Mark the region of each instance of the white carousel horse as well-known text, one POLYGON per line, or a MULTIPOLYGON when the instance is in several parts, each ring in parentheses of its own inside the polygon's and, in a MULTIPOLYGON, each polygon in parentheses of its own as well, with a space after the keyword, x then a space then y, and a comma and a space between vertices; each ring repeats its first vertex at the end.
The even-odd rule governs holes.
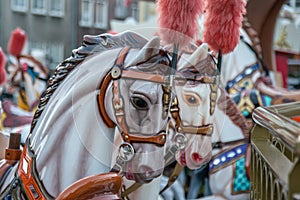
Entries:
MULTIPOLYGON (((177 133, 181 132, 187 137, 187 143, 184 150, 176 152, 176 159, 179 164, 183 166, 186 166, 191 169, 198 169, 211 159, 212 143, 211 136, 213 129, 213 119, 214 111, 218 96, 218 79, 219 75, 214 58, 209 53, 207 44, 203 43, 196 51, 195 50, 189 58, 184 58, 183 54, 179 60, 178 70, 184 72, 187 66, 195 66, 194 73, 190 69, 189 73, 197 74, 203 77, 203 83, 189 82, 183 85, 179 84, 175 86, 176 95, 179 109, 178 113, 171 111, 172 117, 176 119, 176 115, 183 116, 180 126, 175 119, 175 128, 177 133), (205 82, 204 79, 208 79, 205 82)), ((173 103, 172 108, 176 108, 173 103)))
MULTIPOLYGON (((245 182, 245 187, 241 190, 246 190, 246 193, 233 186, 239 186, 239 184, 234 178, 237 160, 242 167, 245 162, 246 152, 249 141, 249 128, 245 117, 242 115, 233 101, 226 91, 220 90, 219 94, 220 94, 213 118, 213 124, 214 130, 211 141, 212 147, 212 158, 209 163, 209 177, 208 179, 210 188, 212 195, 201 198, 202 199, 248 199, 249 195, 247 192, 250 188, 249 178, 240 175, 245 182)), ((257 59, 255 55, 246 44, 241 41, 239 43, 232 53, 224 55, 222 59, 221 82, 221 87, 226 88, 225 83, 234 78, 234 73, 239 73, 241 69, 237 67, 235 68, 231 67, 236 65, 242 67, 249 66, 254 63, 257 64, 257 59), (249 60, 237 55, 249 56, 249 60)), ((190 185, 190 191, 187 198, 196 199, 199 193, 193 191, 199 191, 200 186, 190 185)), ((197 179, 196 176, 203 176, 201 171, 198 171, 193 174, 192 180, 197 179)), ((256 75, 251 78, 257 79, 261 74, 258 67, 254 73, 256 75)), ((245 166, 243 169, 245 173, 245 166)))
MULTIPOLYGON (((157 37, 147 43, 147 40, 133 33, 125 33, 118 36, 102 35, 97 37, 85 36, 84 46, 73 52, 73 57, 65 61, 58 67, 54 78, 49 81, 49 86, 42 98, 35 116, 39 116, 38 120, 34 119, 32 125, 32 130, 26 144, 20 161, 18 172, 24 182, 22 174, 32 169, 25 168, 25 163, 32 165, 24 157, 34 154, 31 158, 34 162, 35 172, 39 174, 39 180, 34 180, 44 186, 40 189, 34 186, 36 191, 41 190, 48 197, 56 197, 65 190, 68 186, 81 179, 89 176, 110 171, 114 132, 114 124, 116 124, 122 133, 123 139, 133 144, 135 153, 134 159, 127 163, 125 174, 129 179, 144 183, 160 175, 163 169, 163 145, 166 139, 165 130, 167 123, 167 117, 163 118, 162 109, 162 97, 161 84, 138 80, 131 74, 138 75, 137 79, 150 78, 156 78, 169 72, 162 67, 169 67, 167 54, 160 55, 160 41, 157 37), (115 63, 115 67, 112 71, 112 67, 122 48, 127 46, 132 47, 127 54, 120 54, 120 57, 124 59, 124 63, 115 63), (142 157, 145 150, 151 158, 151 163, 147 157, 142 157), (129 76, 125 80, 119 79, 118 75, 129 76), (117 67, 125 67, 119 75, 117 67), (68 68, 74 68, 67 76, 68 68), (109 83, 112 75, 113 79, 113 86, 109 83), (99 84, 102 87, 99 94, 99 84), (51 98, 45 103, 51 93, 51 98), (100 102, 103 97, 106 102, 100 102), (147 71, 149 77, 144 76, 147 71), (151 144, 146 143, 149 138, 151 144), (98 98, 100 106, 98 110, 98 98), (130 69, 135 69, 131 73, 130 69), (107 73, 109 77, 105 79, 107 73)), ((14 173, 9 173, 1 189, 3 197, 7 191, 7 186, 12 180, 14 173)), ((27 195, 33 192, 27 191, 27 195)))
MULTIPOLYGON (((39 174, 39 179, 34 180, 38 185, 42 182, 43 188, 39 188, 49 197, 57 196, 69 185, 85 177, 109 171, 111 164, 114 124, 119 127, 123 140, 133 143, 135 154, 133 160, 127 163, 125 173, 126 178, 134 180, 141 183, 145 183, 160 175, 163 169, 163 150, 162 146, 167 138, 164 133, 167 124, 168 114, 158 110, 166 107, 168 111, 172 91, 168 91, 166 98, 163 91, 157 92, 161 89, 160 84, 165 83, 165 76, 169 75, 169 69, 162 68, 171 66, 167 52, 160 48, 160 40, 156 37, 144 45, 148 41, 134 34, 125 33, 120 36, 103 35, 96 38, 85 36, 85 45, 75 51, 73 57, 63 63, 56 70, 56 78, 49 81, 50 85, 41 99, 39 106, 32 124, 32 130, 23 151, 18 169, 22 182, 29 169, 39 174), (115 58, 120 51, 120 46, 134 46, 129 52, 123 64, 117 62, 110 73, 113 63, 112 58, 115 58), (104 93, 102 89, 107 87, 109 79, 102 80, 108 71, 113 80, 113 91, 109 90, 112 86, 108 86, 108 92, 104 93), (32 169, 27 168, 26 164, 31 165, 31 158, 36 168, 32 169), (100 101, 100 114, 94 111, 100 101), (64 74, 67 68, 74 68, 68 75, 64 74), (99 84, 101 85, 100 94, 97 99, 99 84), (162 105, 161 101, 165 98, 169 100, 162 105), (114 101, 107 101, 101 105, 102 99, 114 101), (123 95, 124 101, 119 96, 119 91, 123 95), (123 71, 118 71, 119 67, 124 67, 123 71), (118 80, 120 75, 126 80, 118 80), (98 57, 97 51, 102 51, 98 57), (94 54, 90 49, 94 47, 94 54), (58 88, 58 81, 62 81, 58 88), (150 132, 152 136, 145 136, 150 132), (124 112, 126 119, 122 118, 124 112), (144 147, 148 152, 144 153, 144 147), (139 81, 131 79, 141 79, 139 81), (49 95, 52 94, 48 102, 49 95), (32 158, 32 154, 37 155, 32 158), (151 159, 150 164, 147 159, 151 159)), ((187 80, 187 86, 191 87, 196 82, 206 82, 206 76, 197 76, 198 72, 189 71, 194 66, 188 65, 185 72, 182 68, 183 77, 178 77, 181 84, 187 80)), ((6 187, 12 180, 14 174, 10 173, 2 186, 2 197, 12 192, 6 187)), ((38 188, 33 186, 34 191, 41 195, 38 188)), ((34 192, 26 191, 30 194, 34 192)))

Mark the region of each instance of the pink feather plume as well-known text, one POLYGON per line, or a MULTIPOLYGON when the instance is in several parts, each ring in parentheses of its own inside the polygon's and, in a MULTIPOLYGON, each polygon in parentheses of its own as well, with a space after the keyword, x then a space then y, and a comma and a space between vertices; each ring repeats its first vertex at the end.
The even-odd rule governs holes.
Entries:
POLYGON ((159 14, 158 23, 161 29, 160 34, 162 40, 168 43, 177 43, 182 46, 188 43, 190 39, 194 37, 198 32, 198 26, 197 21, 198 17, 202 14, 204 9, 204 5, 203 0, 157 0, 157 10, 159 14))
POLYGON ((223 55, 234 50, 239 41, 239 35, 240 37, 239 29, 242 25, 243 16, 246 12, 245 5, 246 7, 246 0, 206 0, 205 10, 206 12, 205 20, 203 30, 203 38, 204 42, 208 43, 208 44, 212 51, 218 52, 220 49, 223 55))
POLYGON ((25 31, 18 27, 14 30, 13 31, 9 40, 8 45, 8 52, 12 55, 17 56, 21 54, 26 42, 27 36, 25 32, 25 31))
POLYGON ((0 48, 0 85, 4 84, 6 81, 6 72, 5 67, 6 61, 6 57, 1 47, 0 48))

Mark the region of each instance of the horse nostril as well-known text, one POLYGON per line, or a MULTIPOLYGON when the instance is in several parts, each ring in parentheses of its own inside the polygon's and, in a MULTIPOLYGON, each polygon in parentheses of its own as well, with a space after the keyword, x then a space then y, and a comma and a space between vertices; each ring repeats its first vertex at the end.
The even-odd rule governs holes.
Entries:
POLYGON ((192 154, 192 159, 197 163, 203 162, 202 161, 203 159, 201 155, 195 152, 193 153, 192 154))
POLYGON ((141 168, 141 172, 145 175, 144 176, 148 178, 151 177, 154 172, 152 168, 147 166, 142 166, 141 168))

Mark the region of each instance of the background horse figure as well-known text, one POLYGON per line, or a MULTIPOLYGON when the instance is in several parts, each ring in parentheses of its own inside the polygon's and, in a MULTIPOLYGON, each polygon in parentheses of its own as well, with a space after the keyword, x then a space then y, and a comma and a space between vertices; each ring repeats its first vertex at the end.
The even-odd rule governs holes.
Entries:
POLYGON ((9 61, 8 68, 7 70, 9 75, 8 78, 8 83, 11 88, 9 89, 16 92, 16 96, 19 107, 26 111, 33 112, 37 105, 41 94, 45 90, 46 86, 49 76, 49 70, 44 65, 41 61, 37 60, 34 56, 30 55, 18 55, 15 59, 13 56, 9 61))
POLYGON ((9 74, 6 90, 9 90, 6 92, 15 93, 12 91, 16 91, 16 94, 11 94, 16 96, 16 99, 13 99, 14 103, 18 101, 19 107, 27 111, 33 112, 38 103, 38 100, 42 92, 45 90, 48 78, 49 78, 49 71, 45 64, 45 54, 39 51, 34 50, 29 54, 25 52, 25 45, 27 41, 27 36, 25 31, 18 27, 14 30, 12 32, 9 40, 7 49, 9 54, 8 59, 7 73, 9 74))
POLYGON ((40 52, 36 53, 32 52, 32 55, 24 54, 24 48, 26 40, 26 33, 22 29, 18 28, 12 32, 8 47, 9 57, 8 55, 7 72, 8 76, 7 80, 3 86, 2 93, 3 112, 1 122, 1 129, 5 135, 9 135, 10 132, 20 132, 22 136, 22 143, 24 143, 26 138, 29 133, 31 121, 33 117, 33 113, 38 103, 41 94, 46 88, 47 81, 49 77, 49 69, 42 63, 44 55, 40 56, 40 52))

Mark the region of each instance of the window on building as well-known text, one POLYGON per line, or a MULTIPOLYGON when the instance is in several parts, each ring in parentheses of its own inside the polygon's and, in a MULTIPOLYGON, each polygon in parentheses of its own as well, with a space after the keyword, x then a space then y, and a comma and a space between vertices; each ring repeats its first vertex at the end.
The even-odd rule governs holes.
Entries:
POLYGON ((156 6, 155 2, 139 1, 138 4, 139 22, 144 22, 150 19, 155 17, 156 15, 156 6))
POLYGON ((95 3, 95 27, 100 28, 107 28, 108 24, 108 4, 107 0, 96 0, 95 3))
POLYGON ((32 0, 31 3, 31 12, 34 14, 38 14, 45 15, 47 12, 47 0, 32 0))
POLYGON ((288 0, 287 2, 286 0, 286 5, 291 6, 298 15, 300 12, 300 0, 288 0))
POLYGON ((49 65, 50 69, 55 69, 56 66, 64 60, 64 45, 59 43, 55 44, 48 44, 47 52, 51 61, 51 64, 49 65))
POLYGON ((131 15, 135 20, 139 22, 139 12, 138 3, 135 2, 131 4, 131 15))
POLYGON ((39 49, 44 52, 45 52, 46 56, 46 65, 50 70, 54 70, 56 66, 64 60, 64 45, 60 43, 55 43, 37 42, 30 42, 30 50, 36 49, 35 50, 39 49))
POLYGON ((93 3, 94 5, 94 1, 92 0, 81 0, 81 15, 79 23, 81 27, 82 26, 89 27, 93 25, 94 10, 93 3))
POLYGON ((22 12, 27 12, 28 10, 28 0, 11 0, 11 8, 13 11, 22 12))
POLYGON ((125 19, 127 16, 127 12, 128 8, 129 7, 125 6, 125 0, 116 0, 116 4, 114 10, 114 14, 115 18, 120 19, 125 19))
POLYGON ((298 9, 299 11, 300 7, 300 0, 296 0, 295 6, 297 10, 298 9))
POLYGON ((49 9, 49 13, 51 16, 62 17, 64 16, 65 8, 65 0, 50 0, 49 5, 50 6, 49 9))

